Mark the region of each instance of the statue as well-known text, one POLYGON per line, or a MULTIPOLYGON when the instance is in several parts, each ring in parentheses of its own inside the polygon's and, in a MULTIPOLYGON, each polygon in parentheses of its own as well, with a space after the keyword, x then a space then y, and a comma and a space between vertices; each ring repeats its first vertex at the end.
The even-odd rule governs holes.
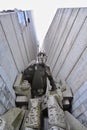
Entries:
POLYGON ((29 65, 27 69, 24 70, 23 75, 23 80, 27 80, 31 85, 31 99, 29 101, 29 108, 27 109, 30 109, 29 113, 26 118, 25 124, 25 128, 28 128, 33 130, 36 129, 45 129, 46 123, 47 125, 46 119, 48 122, 48 129, 58 129, 56 130, 60 129, 58 128, 65 129, 65 124, 63 108, 62 103, 62 98, 59 98, 59 97, 57 89, 56 84, 52 76, 50 69, 50 67, 46 65, 47 57, 45 52, 44 51, 40 51, 37 56, 37 61, 29 65), (47 81, 48 79, 51 87, 50 91, 47 92, 47 81))
POLYGON ((16 94, 20 98, 16 98, 16 105, 18 105, 18 106, 10 110, 0 118, 1 122, 0 127, 2 130, 7 130, 9 127, 9 130, 33 130, 47 130, 45 129, 52 130, 65 130, 66 128, 65 116, 64 111, 70 111, 72 99, 73 96, 72 95, 70 88, 69 89, 64 81, 61 81, 58 83, 54 81, 50 68, 47 64, 46 66, 47 57, 45 52, 44 51, 40 51, 37 56, 37 61, 32 61, 29 65, 24 71, 23 73, 19 74, 14 85, 14 89, 16 94), (24 102, 25 100, 25 104, 23 104, 24 102), (19 119, 20 117, 20 121, 19 119))

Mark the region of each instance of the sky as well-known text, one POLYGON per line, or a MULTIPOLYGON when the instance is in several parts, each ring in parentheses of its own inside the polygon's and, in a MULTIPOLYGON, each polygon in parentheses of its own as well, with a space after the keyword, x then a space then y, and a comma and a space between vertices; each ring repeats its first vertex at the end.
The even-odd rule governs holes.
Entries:
POLYGON ((2 0, 4 1, 0 0, 0 11, 10 9, 16 9, 14 8, 25 10, 31 10, 33 11, 33 15, 35 27, 36 32, 37 36, 37 38, 40 44, 42 44, 45 36, 49 27, 56 12, 58 8, 65 8, 80 7, 87 7, 87 0, 2 0))

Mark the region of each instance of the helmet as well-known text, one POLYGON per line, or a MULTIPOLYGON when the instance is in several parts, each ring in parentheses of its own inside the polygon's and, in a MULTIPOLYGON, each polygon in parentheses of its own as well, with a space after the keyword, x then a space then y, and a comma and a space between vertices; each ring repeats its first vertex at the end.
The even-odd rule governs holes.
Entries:
POLYGON ((46 55, 46 52, 44 50, 40 50, 38 54, 39 55, 44 54, 42 55, 46 55))
POLYGON ((42 64, 46 63, 47 59, 47 56, 44 50, 41 50, 37 55, 38 63, 42 64))

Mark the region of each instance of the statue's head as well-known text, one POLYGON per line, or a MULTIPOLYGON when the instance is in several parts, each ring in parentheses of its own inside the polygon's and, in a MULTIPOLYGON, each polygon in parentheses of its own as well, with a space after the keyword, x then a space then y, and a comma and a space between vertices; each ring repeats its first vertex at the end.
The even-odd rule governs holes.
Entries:
POLYGON ((46 54, 44 50, 43 50, 39 52, 37 56, 38 63, 41 64, 45 64, 47 60, 47 58, 46 54))

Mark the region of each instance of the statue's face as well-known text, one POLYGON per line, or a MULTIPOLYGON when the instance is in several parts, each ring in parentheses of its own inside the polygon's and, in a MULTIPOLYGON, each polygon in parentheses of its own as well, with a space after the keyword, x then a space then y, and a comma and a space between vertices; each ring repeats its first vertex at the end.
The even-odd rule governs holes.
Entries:
POLYGON ((46 54, 45 56, 42 52, 38 57, 38 63, 43 64, 45 64, 47 59, 46 54))

